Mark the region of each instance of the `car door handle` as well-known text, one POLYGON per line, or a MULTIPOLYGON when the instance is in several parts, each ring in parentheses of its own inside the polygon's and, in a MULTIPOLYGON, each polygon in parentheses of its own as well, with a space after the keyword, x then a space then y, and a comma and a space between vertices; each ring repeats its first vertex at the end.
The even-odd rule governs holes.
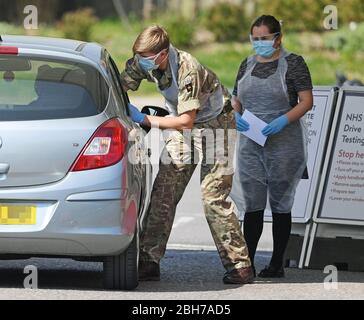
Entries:
POLYGON ((1 163, 0 164, 0 174, 7 174, 9 172, 10 166, 9 164, 1 163))

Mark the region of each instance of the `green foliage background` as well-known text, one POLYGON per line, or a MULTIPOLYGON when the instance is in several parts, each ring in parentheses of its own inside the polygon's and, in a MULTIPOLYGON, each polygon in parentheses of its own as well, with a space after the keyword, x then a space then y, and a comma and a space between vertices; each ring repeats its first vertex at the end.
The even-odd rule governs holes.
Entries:
MULTIPOLYGON (((226 86, 232 88, 234 84, 240 62, 253 52, 248 39, 250 25, 256 17, 262 14, 271 14, 284 21, 284 45, 290 51, 302 55, 308 64, 315 85, 335 85, 335 71, 343 71, 351 78, 357 78, 364 81, 364 0, 257 0, 255 10, 249 14, 245 7, 232 4, 218 3, 209 9, 198 13, 192 17, 183 17, 177 13, 159 14, 145 21, 137 17, 129 17, 129 24, 123 23, 116 19, 96 19, 92 12, 84 10, 61 16, 57 22, 51 8, 53 4, 57 8, 57 0, 50 0, 46 7, 49 12, 43 12, 45 24, 41 24, 39 30, 26 31, 17 24, 16 18, 12 24, 0 22, 0 29, 2 34, 24 34, 73 38, 101 43, 109 50, 121 70, 127 60, 132 54, 131 49, 134 41, 140 31, 146 26, 152 24, 158 24, 164 26, 170 34, 173 43, 179 48, 186 49, 196 56, 201 62, 216 72, 226 86), (326 5, 337 5, 339 17, 339 30, 325 30, 322 25, 326 15, 324 9, 326 5), (353 21, 357 22, 357 28, 349 28, 349 23, 353 21)), ((156 93, 155 85, 145 83, 137 94, 151 94, 156 93)), ((23 5, 26 1, 21 0, 19 6, 23 5)))

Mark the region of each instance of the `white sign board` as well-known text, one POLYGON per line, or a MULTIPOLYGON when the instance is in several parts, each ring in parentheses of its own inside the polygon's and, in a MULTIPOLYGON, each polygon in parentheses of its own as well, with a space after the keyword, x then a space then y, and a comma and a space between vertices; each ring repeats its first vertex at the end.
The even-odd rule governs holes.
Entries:
POLYGON ((335 126, 332 130, 323 175, 325 178, 320 187, 320 192, 315 214, 315 222, 323 222, 359 225, 364 224, 364 89, 358 88, 346 89, 341 92, 334 120, 335 126))

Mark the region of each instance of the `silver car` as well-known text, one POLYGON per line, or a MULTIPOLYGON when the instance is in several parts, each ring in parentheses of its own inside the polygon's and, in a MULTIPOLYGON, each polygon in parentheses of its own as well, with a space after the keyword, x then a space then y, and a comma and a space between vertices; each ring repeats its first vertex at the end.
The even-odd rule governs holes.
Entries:
POLYGON ((0 43, 0 259, 24 259, 34 257, 62 257, 88 261, 104 261, 105 287, 113 289, 132 290, 138 285, 138 237, 142 220, 150 199, 151 185, 151 168, 142 137, 133 141, 127 137, 142 130, 130 120, 128 113, 128 97, 120 85, 117 67, 108 52, 97 44, 60 39, 33 37, 2 36, 0 43), (130 161, 130 154, 139 157, 139 161, 130 161))

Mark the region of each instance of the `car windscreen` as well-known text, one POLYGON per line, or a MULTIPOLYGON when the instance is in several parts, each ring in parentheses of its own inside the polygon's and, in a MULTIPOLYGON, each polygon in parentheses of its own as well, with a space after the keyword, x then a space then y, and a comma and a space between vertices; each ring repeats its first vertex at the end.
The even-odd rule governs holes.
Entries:
POLYGON ((45 59, 15 56, 0 55, 0 121, 16 121, 39 120, 64 119, 94 116, 101 113, 105 109, 109 95, 109 89, 105 80, 96 68, 90 65, 83 63, 65 61, 58 59, 45 59))

